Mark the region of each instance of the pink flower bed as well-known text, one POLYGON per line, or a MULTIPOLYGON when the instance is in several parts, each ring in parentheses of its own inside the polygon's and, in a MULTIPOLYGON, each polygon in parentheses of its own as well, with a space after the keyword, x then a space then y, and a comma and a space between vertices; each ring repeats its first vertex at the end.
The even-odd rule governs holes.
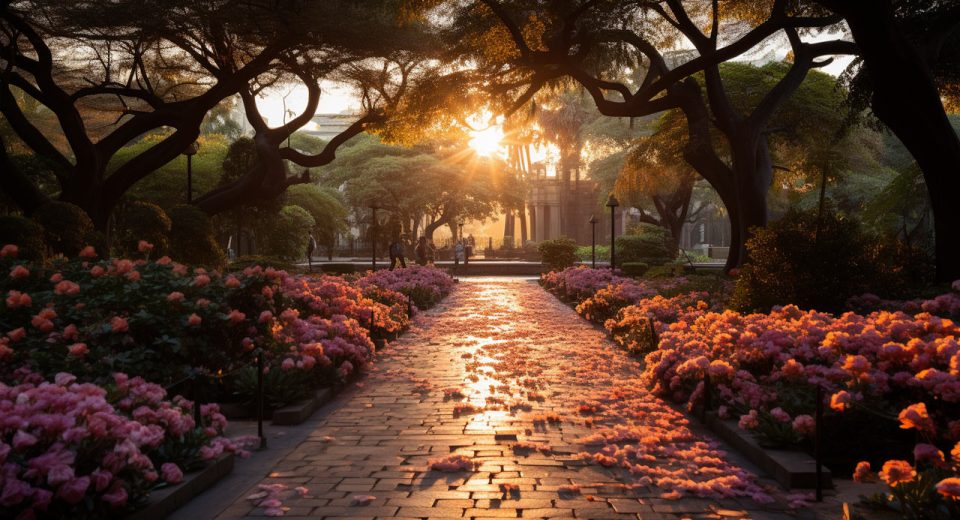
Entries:
POLYGON ((444 297, 452 291, 454 284, 453 278, 441 270, 430 266, 412 266, 404 269, 388 270, 381 270, 374 272, 369 272, 356 280, 357 286, 363 289, 375 288, 393 291, 406 295, 412 298, 417 307, 424 309, 434 306, 444 297))
POLYGON ((20 372, 21 382, 12 386, 0 383, 0 508, 5 518, 114 518, 141 504, 151 488, 161 484, 177 484, 183 479, 183 470, 200 460, 213 458, 224 451, 239 451, 237 444, 221 437, 226 422, 215 407, 209 406, 203 410, 203 424, 197 429, 191 413, 192 404, 180 398, 168 402, 163 388, 140 379, 116 373, 114 383, 106 388, 89 383, 77 383, 74 375, 59 373, 53 382, 45 382, 38 375, 20 372))
MULTIPOLYGON (((705 377, 711 380, 712 398, 723 416, 740 416, 740 425, 775 443, 799 443, 813 435, 816 386, 823 387, 832 414, 842 414, 852 410, 871 414, 881 421, 899 420, 900 428, 918 432, 913 461, 888 461, 879 477, 891 486, 892 496, 904 507, 932 507, 957 512, 956 481, 960 465, 960 324, 952 320, 960 310, 960 281, 954 291, 929 300, 910 302, 880 302, 868 297, 858 299, 911 311, 877 311, 864 314, 849 312, 839 316, 786 306, 765 314, 744 314, 712 308, 706 294, 691 293, 670 298, 655 296, 621 309, 615 319, 608 319, 605 325, 619 344, 633 351, 647 351, 642 379, 656 394, 693 407, 702 403, 705 377), (648 331, 651 318, 657 335, 648 331), (642 345, 653 337, 657 345, 642 345)), ((610 288, 595 289, 606 274, 570 273, 545 276, 545 284, 585 300, 577 310, 593 313, 593 303, 616 292, 610 288), (585 296, 582 291, 594 288, 596 296, 585 296)), ((857 469, 862 474, 869 472, 869 465, 857 469)))

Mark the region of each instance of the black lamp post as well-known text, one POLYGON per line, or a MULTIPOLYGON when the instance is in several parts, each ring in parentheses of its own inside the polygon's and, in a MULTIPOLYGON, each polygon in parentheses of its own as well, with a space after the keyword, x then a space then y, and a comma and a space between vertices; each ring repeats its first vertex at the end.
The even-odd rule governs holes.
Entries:
POLYGON ((199 149, 199 143, 195 141, 186 148, 183 153, 187 158, 187 203, 192 204, 192 157, 198 153, 199 149))
POLYGON ((588 222, 591 224, 592 232, 592 268, 595 269, 596 267, 596 224, 600 221, 592 214, 588 222))
POLYGON ((465 223, 462 219, 458 224, 459 228, 459 239, 462 240, 463 240, 463 228, 465 223))
POLYGON ((375 272, 377 268, 376 265, 376 234, 378 229, 378 225, 377 212, 379 208, 375 205, 371 205, 372 213, 371 235, 372 257, 372 270, 375 272))
POLYGON ((615 197, 613 193, 611 193, 606 204, 610 209, 611 213, 611 232, 610 255, 610 261, 611 269, 615 269, 616 264, 615 243, 615 236, 616 222, 615 215, 616 209, 619 205, 618 201, 615 197))

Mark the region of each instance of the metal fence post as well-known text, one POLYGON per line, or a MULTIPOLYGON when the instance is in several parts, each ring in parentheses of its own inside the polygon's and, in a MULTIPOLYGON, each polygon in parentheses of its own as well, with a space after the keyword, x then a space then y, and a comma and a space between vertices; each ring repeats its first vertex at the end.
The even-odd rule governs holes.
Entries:
POLYGON ((818 383, 816 391, 816 408, 814 448, 815 462, 816 486, 816 502, 823 502, 822 463, 822 427, 824 410, 823 409, 823 388, 818 383))
POLYGON ((257 353, 257 410, 258 432, 258 436, 260 440, 260 449, 266 449, 267 445, 267 440, 264 434, 263 428, 264 416, 264 366, 263 351, 257 353))

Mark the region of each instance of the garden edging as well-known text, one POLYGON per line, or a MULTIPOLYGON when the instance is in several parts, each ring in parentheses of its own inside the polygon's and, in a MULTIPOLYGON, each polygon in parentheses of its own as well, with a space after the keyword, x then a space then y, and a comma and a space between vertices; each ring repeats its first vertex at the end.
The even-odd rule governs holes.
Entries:
MULTIPOLYGON (((740 428, 736 421, 720 419, 716 413, 711 411, 706 414, 704 424, 715 434, 757 466, 772 477, 782 486, 787 489, 815 489, 817 484, 815 459, 802 451, 790 450, 775 450, 762 447, 749 432, 740 428)), ((825 489, 832 488, 832 478, 830 470, 824 466, 822 470, 822 482, 825 489)))
POLYGON ((167 517, 173 512, 201 494, 232 472, 235 461, 235 455, 231 453, 225 453, 217 458, 201 470, 184 475, 184 480, 179 484, 150 493, 148 505, 126 517, 127 520, 161 520, 167 517))

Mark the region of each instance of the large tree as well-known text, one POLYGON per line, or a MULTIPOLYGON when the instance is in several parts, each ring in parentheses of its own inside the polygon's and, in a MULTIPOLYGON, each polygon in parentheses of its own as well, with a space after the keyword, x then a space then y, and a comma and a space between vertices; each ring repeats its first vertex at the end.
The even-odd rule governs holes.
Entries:
POLYGON ((255 133, 258 153, 263 157, 259 168, 233 183, 200 197, 195 203, 210 215, 261 197, 274 197, 300 178, 288 179, 280 165, 286 160, 311 168, 331 162, 337 146, 383 119, 384 113, 411 81, 411 60, 402 53, 420 32, 416 24, 398 24, 397 1, 326 0, 320 3, 297 0, 192 0, 85 2, 74 0, 5 0, 0 3, 0 114, 16 136, 35 156, 50 162, 58 184, 52 193, 43 190, 11 157, 13 144, 7 135, 0 144, 0 188, 28 214, 52 196, 84 208, 98 226, 104 228, 115 205, 134 184, 183 153, 197 138, 208 113, 238 94, 255 133), (309 155, 282 146, 287 137, 312 119, 320 98, 320 80, 339 73, 354 73, 352 79, 365 93, 365 112, 319 154, 309 155), (282 82, 299 82, 309 90, 306 111, 280 127, 268 128, 256 105, 256 95, 282 82), (24 109, 26 98, 55 115, 57 133, 65 138, 65 146, 58 146, 57 138, 40 129, 24 109), (144 134, 166 129, 165 137, 114 168, 107 167, 122 149, 144 134), (396 68, 385 67, 390 77, 375 86, 357 77, 357 69, 367 69, 377 58, 392 58, 396 68), (95 124, 105 113, 113 115, 108 125, 95 124))
POLYGON ((761 22, 749 23, 732 19, 721 2, 683 2, 679 0, 606 2, 594 0, 539 1, 533 0, 456 2, 450 31, 456 50, 476 65, 475 72, 457 74, 473 79, 497 109, 509 112, 524 106, 540 89, 571 78, 590 94, 601 114, 619 117, 638 117, 679 107, 687 117, 688 137, 683 157, 718 191, 732 221, 732 246, 728 266, 738 265, 743 259, 743 246, 751 228, 767 223, 766 197, 773 171, 767 138, 770 118, 798 87, 810 70, 828 63, 821 57, 853 51, 853 44, 838 39, 811 43, 801 40, 804 29, 834 26, 841 18, 824 15, 823 9, 798 9, 784 1, 775 1, 761 22), (731 104, 718 64, 740 56, 775 35, 789 42, 793 57, 791 69, 749 110, 739 110, 731 104), (714 124, 728 141, 728 155, 722 157, 712 145, 714 124), (706 95, 692 75, 703 71, 706 95), (675 52, 686 44, 693 51, 675 52))
POLYGON ((374 205, 391 213, 395 221, 401 224, 403 232, 412 235, 422 218, 426 218, 423 234, 429 238, 442 226, 454 226, 461 220, 483 220, 493 217, 500 211, 518 207, 522 202, 523 190, 516 177, 499 161, 478 156, 460 146, 421 145, 416 147, 406 148, 384 144, 371 137, 357 141, 343 151, 340 158, 322 172, 322 182, 327 185, 341 187, 348 202, 359 213, 369 213, 369 207, 374 205))

